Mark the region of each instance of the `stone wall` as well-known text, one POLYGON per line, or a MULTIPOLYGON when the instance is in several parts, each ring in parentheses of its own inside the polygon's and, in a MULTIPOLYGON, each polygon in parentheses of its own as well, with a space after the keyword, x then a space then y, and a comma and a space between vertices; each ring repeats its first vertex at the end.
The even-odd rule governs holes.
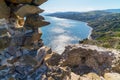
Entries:
POLYGON ((1 0, 0 3, 0 19, 5 23, 1 23, 0 30, 1 33, 0 36, 1 45, 0 48, 3 49, 7 47, 25 47, 25 48, 27 47, 31 49, 37 49, 42 46, 41 40, 40 38, 42 34, 41 31, 38 30, 38 28, 49 24, 49 22, 46 22, 43 17, 38 14, 41 13, 45 10, 40 9, 39 6, 40 5, 45 2, 47 1, 45 0, 1 0), (9 45, 7 44, 8 45, 4 45, 1 43, 9 43, 9 45), (8 39, 6 41, 4 38, 4 37, 8 39), (3 20, 4 18, 4 22, 3 20))
POLYGON ((43 46, 43 43, 41 38, 42 32, 37 28, 51 24, 43 19, 45 18, 40 15, 38 15, 44 11, 38 7, 45 2, 48 0, 0 0, 0 80, 37 80, 41 79, 43 74, 46 72, 47 68, 47 67, 44 61, 44 58, 47 53, 51 53, 51 49, 47 47, 43 46))

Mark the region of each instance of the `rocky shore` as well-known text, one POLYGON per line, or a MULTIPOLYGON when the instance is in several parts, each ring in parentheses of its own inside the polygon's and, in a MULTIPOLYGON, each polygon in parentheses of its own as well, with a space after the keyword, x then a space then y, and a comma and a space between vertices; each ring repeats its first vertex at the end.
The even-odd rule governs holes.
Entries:
POLYGON ((42 41, 41 37, 42 33, 38 28, 46 25, 51 24, 43 19, 45 18, 41 16, 38 14, 43 12, 43 10, 39 8, 40 5, 47 1, 48 0, 0 0, 0 80, 120 80, 120 52, 115 50, 110 50, 103 48, 91 45, 79 44, 66 46, 65 51, 60 55, 57 53, 51 50, 51 48, 44 46, 44 44, 42 41))

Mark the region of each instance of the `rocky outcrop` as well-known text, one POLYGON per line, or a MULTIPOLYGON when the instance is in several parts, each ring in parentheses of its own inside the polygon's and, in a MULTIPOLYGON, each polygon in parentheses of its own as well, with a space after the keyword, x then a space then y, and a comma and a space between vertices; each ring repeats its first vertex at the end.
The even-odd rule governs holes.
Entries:
POLYGON ((72 71, 78 74, 82 74, 92 72, 94 72, 98 74, 103 74, 106 70, 110 70, 112 66, 111 67, 113 59, 115 59, 115 56, 113 52, 105 50, 103 50, 94 46, 90 45, 73 45, 71 46, 67 46, 65 51, 63 52, 62 57, 61 65, 64 66, 70 66, 72 69, 72 71))
MULTIPOLYGON (((50 74, 52 75, 46 76, 49 80, 118 80, 120 79, 119 76, 120 75, 119 72, 120 71, 119 66, 119 58, 120 52, 116 50, 111 50, 100 47, 95 46, 93 45, 77 44, 75 45, 70 45, 66 47, 64 53, 63 51, 62 55, 61 55, 54 53, 46 55, 45 62, 46 60, 47 65, 48 65, 52 68, 54 68, 52 72, 50 71, 49 70, 48 74, 52 73, 50 74), (112 73, 115 72, 117 73, 112 73), (55 72, 54 70, 55 68, 55 72), (64 77, 63 75, 64 73, 64 77), (61 71, 62 70, 64 71, 61 71)), ((49 69, 51 70, 50 67, 49 69)))

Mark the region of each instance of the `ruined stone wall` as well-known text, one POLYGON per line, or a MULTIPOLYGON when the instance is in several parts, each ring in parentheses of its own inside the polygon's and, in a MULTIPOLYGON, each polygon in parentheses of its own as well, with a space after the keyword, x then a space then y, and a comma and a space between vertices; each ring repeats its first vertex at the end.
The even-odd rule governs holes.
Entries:
POLYGON ((0 0, 0 19, 5 23, 1 23, 0 26, 0 42, 1 40, 0 45, 0 49, 3 49, 7 47, 11 48, 22 47, 28 48, 31 49, 37 49, 42 46, 41 40, 40 38, 42 34, 41 31, 38 30, 38 28, 49 24, 49 22, 46 22, 43 17, 38 14, 41 13, 45 10, 40 9, 39 6, 40 5, 47 1, 48 0, 0 0))
POLYGON ((45 2, 48 0, 0 0, 0 80, 39 80, 41 79, 43 74, 46 72, 47 68, 46 64, 44 62, 44 58, 47 53, 51 53, 51 49, 44 46, 43 48, 43 43, 41 37, 42 33, 38 28, 46 25, 51 24, 43 19, 45 18, 40 15, 38 15, 44 11, 38 7, 45 2), (42 49, 39 49, 40 48, 42 49))

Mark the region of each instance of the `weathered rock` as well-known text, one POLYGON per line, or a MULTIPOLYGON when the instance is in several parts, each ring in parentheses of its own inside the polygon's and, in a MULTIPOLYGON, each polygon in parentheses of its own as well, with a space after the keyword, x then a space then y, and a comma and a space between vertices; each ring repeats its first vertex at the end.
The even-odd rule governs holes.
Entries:
POLYGON ((51 77, 48 77, 48 80, 55 80, 51 77))
POLYGON ((44 46, 42 47, 40 49, 39 48, 37 52, 36 59, 40 62, 42 62, 44 59, 47 53, 45 49, 47 48, 44 46))
POLYGON ((101 79, 97 74, 93 73, 89 73, 86 75, 81 76, 79 80, 101 80, 101 79))
POLYGON ((11 38, 8 36, 2 36, 4 37, 0 37, 0 49, 3 49, 9 46, 10 44, 11 38))
POLYGON ((51 54, 52 53, 52 49, 49 47, 45 47, 45 50, 47 54, 51 54))
POLYGON ((40 30, 35 32, 32 31, 25 33, 23 42, 25 43, 23 43, 25 47, 29 47, 30 48, 34 47, 34 49, 38 49, 43 45, 41 39, 40 40, 42 33, 40 30))
POLYGON ((38 62, 37 61, 36 59, 29 55, 26 55, 22 57, 21 62, 25 64, 25 65, 36 66, 38 62))
POLYGON ((21 7, 15 12, 16 16, 19 16, 23 18, 28 15, 33 14, 39 13, 43 12, 43 10, 35 6, 31 5, 25 5, 21 7))
POLYGON ((8 55, 14 56, 16 54, 17 48, 18 47, 10 46, 5 50, 10 54, 8 55))
POLYGON ((104 76, 105 80, 120 80, 120 74, 116 73, 105 73, 104 76))
POLYGON ((7 33, 8 30, 5 28, 1 29, 0 30, 0 36, 2 36, 7 33))
POLYGON ((39 38, 38 43, 39 48, 43 46, 44 46, 43 40, 41 38, 40 40, 39 38))
MULTIPOLYGON (((82 80, 80 79, 80 75, 78 75, 72 72, 71 72, 71 79, 70 80, 82 80)), ((69 79, 68 79, 69 80, 69 79)))
POLYGON ((7 19, 10 15, 10 9, 9 8, 6 4, 4 0, 0 0, 0 19, 5 18, 7 19))
POLYGON ((38 49, 36 57, 36 60, 39 62, 37 64, 34 68, 30 73, 32 73, 37 70, 40 66, 44 64, 44 59, 47 53, 46 49, 45 48, 47 47, 44 46, 42 47, 39 49, 38 49))
POLYGON ((120 52, 117 56, 116 54, 116 58, 113 62, 112 69, 115 73, 116 72, 120 74, 120 52))
POLYGON ((11 45, 14 46, 22 46, 23 44, 24 36, 24 32, 16 30, 16 31, 13 32, 13 36, 11 41, 11 45))
POLYGON ((15 80, 15 78, 13 77, 11 77, 7 80, 15 80))
POLYGON ((15 78, 13 77, 11 77, 7 80, 15 80, 15 78))
POLYGON ((18 49, 16 52, 16 56, 15 54, 16 57, 20 57, 24 55, 24 53, 22 49, 18 49))
POLYGON ((71 73, 68 69, 67 71, 66 68, 54 66, 53 66, 51 67, 50 67, 48 72, 47 73, 47 77, 48 79, 59 80, 71 80, 71 73))
POLYGON ((47 54, 45 58, 46 63, 49 65, 54 66, 58 66, 61 58, 61 55, 60 55, 56 53, 51 53, 53 54, 47 54))
POLYGON ((7 33, 7 30, 8 32, 6 25, 7 27, 7 23, 5 19, 0 19, 0 36, 1 36, 7 33))
POLYGON ((10 60, 7 60, 8 63, 13 64, 16 62, 21 58, 19 57, 17 57, 10 60))
POLYGON ((16 72, 18 72, 20 74, 25 74, 24 71, 24 67, 20 66, 16 66, 15 68, 16 72))
POLYGON ((25 23, 25 27, 37 28, 40 27, 45 26, 51 23, 48 23, 50 22, 44 21, 44 18, 40 16, 38 15, 40 14, 33 14, 35 15, 31 15, 27 16, 25 23))
POLYGON ((8 34, 7 31, 8 33, 8 28, 7 21, 4 19, 0 19, 0 37, 6 36, 8 34))
POLYGON ((32 45, 33 41, 32 43, 32 37, 31 39, 33 32, 32 30, 29 31, 24 34, 25 37, 23 41, 24 41, 24 47, 31 47, 29 48, 34 47, 32 45))
POLYGON ((40 30, 39 32, 35 32, 31 35, 33 36, 31 37, 33 42, 36 41, 37 41, 41 38, 42 34, 42 32, 40 30))
POLYGON ((8 27, 7 20, 3 19, 0 19, 0 49, 3 49, 9 46, 11 39, 11 37, 8 31, 8 27))
POLYGON ((2 65, 1 67, 0 65, 0 70, 3 70, 7 68, 7 65, 2 65))
POLYGON ((12 3, 22 4, 26 4, 25 3, 29 4, 33 1, 31 0, 5 0, 12 3))
POLYGON ((109 69, 113 66, 111 66, 112 64, 113 58, 114 60, 114 55, 112 54, 115 54, 110 51, 104 50, 104 51, 99 48, 98 50, 96 46, 96 49, 95 46, 89 45, 72 45, 67 47, 66 48, 66 49, 64 53, 62 54, 62 58, 61 65, 64 66, 70 66, 75 73, 82 74, 91 72, 95 72, 100 74, 105 73, 103 72, 107 69, 109 69))
POLYGON ((32 2, 36 5, 40 5, 49 0, 35 0, 32 2))

